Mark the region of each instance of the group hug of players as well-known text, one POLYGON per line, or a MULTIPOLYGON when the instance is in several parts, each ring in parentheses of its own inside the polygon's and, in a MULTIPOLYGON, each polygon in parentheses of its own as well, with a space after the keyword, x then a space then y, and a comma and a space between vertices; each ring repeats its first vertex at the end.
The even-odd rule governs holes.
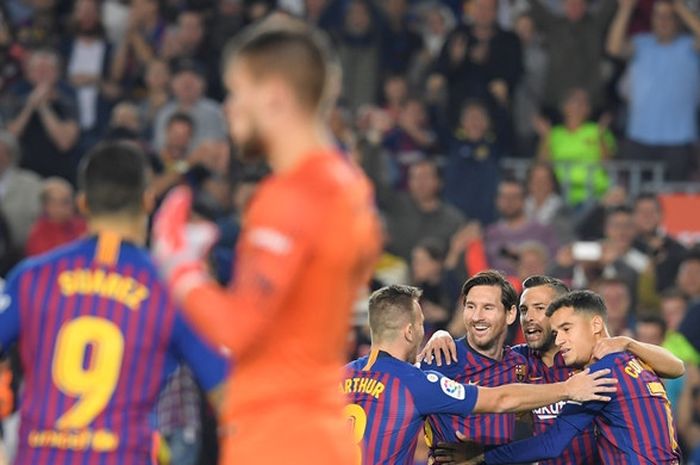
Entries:
POLYGON ((348 402, 345 412, 354 432, 358 464, 411 464, 423 429, 430 449, 430 463, 467 464, 505 464, 537 462, 548 465, 581 464, 680 464, 680 454, 670 404, 660 377, 676 378, 684 374, 683 362, 663 348, 624 337, 611 337, 606 327, 606 307, 600 296, 587 290, 571 291, 558 279, 537 275, 524 280, 520 300, 511 284, 497 271, 484 271, 465 281, 460 299, 467 336, 455 340, 445 331, 436 332, 419 355, 424 333, 419 288, 397 285, 381 288, 370 296, 369 321, 372 339, 371 354, 351 362, 341 388, 348 402), (517 311, 527 344, 510 347, 504 345, 508 326, 516 321, 517 311), (516 414, 531 418, 534 437, 514 442, 516 414))

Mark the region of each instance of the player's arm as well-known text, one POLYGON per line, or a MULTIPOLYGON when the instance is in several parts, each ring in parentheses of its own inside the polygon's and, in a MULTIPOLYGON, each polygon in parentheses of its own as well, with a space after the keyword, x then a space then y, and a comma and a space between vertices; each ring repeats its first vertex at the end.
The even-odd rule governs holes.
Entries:
POLYGON ((22 275, 17 267, 10 275, 4 285, 0 297, 0 356, 5 355, 7 350, 15 343, 19 335, 20 327, 20 294, 19 289, 22 275))
MULTIPOLYGON (((481 464, 495 465, 499 464, 530 463, 559 457, 571 441, 575 437, 592 423, 599 411, 604 407, 605 403, 601 402, 591 402, 584 405, 578 404, 568 404, 562 411, 556 422, 543 433, 531 438, 514 442, 483 452, 476 443, 468 442, 464 444, 450 444, 440 443, 434 453, 437 463, 460 463, 460 465, 481 464)), ((467 439, 457 431, 457 436, 462 440, 467 439)))
POLYGON ((593 354, 594 357, 599 360, 609 354, 619 352, 628 351, 632 353, 649 365, 660 377, 667 378, 677 378, 685 374, 685 365, 682 360, 672 354, 669 350, 657 345, 641 342, 629 337, 620 336, 600 340, 596 345, 593 354))
POLYGON ((206 393, 209 401, 214 408, 219 412, 224 393, 224 383, 230 369, 230 360, 220 351, 203 341, 190 327, 179 312, 175 319, 171 344, 171 349, 176 358, 185 362, 192 371, 196 380, 206 393))
POLYGON ((573 376, 564 382, 540 385, 510 384, 493 388, 479 387, 478 398, 474 408, 474 413, 498 413, 527 411, 562 401, 575 401, 579 402, 592 401, 608 402, 610 398, 607 394, 614 393, 617 389, 617 380, 613 378, 605 378, 612 371, 606 368, 592 373, 588 369, 573 376))
POLYGON ((12 375, 10 364, 1 359, 7 354, 7 351, 16 341, 19 335, 20 327, 19 309, 20 307, 20 297, 19 288, 21 279, 19 269, 15 269, 10 275, 2 290, 2 294, 0 294, 0 418, 7 416, 12 412, 14 404, 14 396, 11 387, 12 375))
POLYGON ((444 360, 445 364, 449 365, 453 362, 457 363, 458 359, 457 349, 455 341, 448 331, 442 330, 437 330, 431 337, 421 352, 418 356, 418 361, 423 361, 428 364, 435 363, 438 367, 442 366, 444 360))
POLYGON ((609 30, 606 45, 606 50, 609 55, 618 58, 629 58, 634 52, 632 43, 627 37, 627 32, 629 23, 637 4, 637 0, 618 0, 618 9, 609 30))
POLYGON ((308 247, 313 238, 305 236, 301 231, 313 230, 314 221, 310 217, 309 204, 293 192, 286 192, 283 198, 275 199, 279 203, 259 206, 266 215, 263 224, 249 224, 240 239, 235 281, 231 290, 224 289, 209 278, 203 259, 216 238, 215 226, 205 223, 188 224, 192 196, 187 188, 176 188, 165 200, 157 216, 154 228, 154 254, 173 294, 181 303, 187 317, 198 331, 214 344, 224 346, 230 350, 234 359, 239 358, 272 322, 282 303, 297 280, 306 258, 308 247), (305 211, 306 221, 299 221, 299 211, 305 211))

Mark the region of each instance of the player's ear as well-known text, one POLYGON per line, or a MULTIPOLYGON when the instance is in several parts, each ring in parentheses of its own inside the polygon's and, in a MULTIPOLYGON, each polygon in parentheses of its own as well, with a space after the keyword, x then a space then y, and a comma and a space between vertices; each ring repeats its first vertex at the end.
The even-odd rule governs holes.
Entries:
POLYGON ((594 315, 591 320, 591 324, 594 334, 598 334, 603 333, 605 328, 605 324, 602 317, 598 315, 594 315))
POLYGON ((515 305, 512 305, 506 312, 507 319, 506 321, 508 326, 509 326, 514 323, 515 320, 517 316, 517 309, 515 305))
POLYGON ((404 336, 406 340, 410 343, 413 343, 417 335, 416 334, 416 328, 414 323, 410 323, 405 326, 404 331, 404 336))
POLYGON ((80 191, 76 196, 76 203, 79 213, 84 217, 89 216, 89 210, 86 196, 84 192, 80 191))

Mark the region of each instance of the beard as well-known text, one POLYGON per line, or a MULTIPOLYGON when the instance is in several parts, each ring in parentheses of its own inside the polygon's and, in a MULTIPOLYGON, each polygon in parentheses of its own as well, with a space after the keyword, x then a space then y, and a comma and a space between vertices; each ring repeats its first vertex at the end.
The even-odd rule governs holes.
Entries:
POLYGON ((244 140, 240 142, 236 141, 236 147, 241 161, 248 163, 253 163, 267 160, 266 159, 266 150, 264 141, 257 128, 253 127, 249 136, 244 140))

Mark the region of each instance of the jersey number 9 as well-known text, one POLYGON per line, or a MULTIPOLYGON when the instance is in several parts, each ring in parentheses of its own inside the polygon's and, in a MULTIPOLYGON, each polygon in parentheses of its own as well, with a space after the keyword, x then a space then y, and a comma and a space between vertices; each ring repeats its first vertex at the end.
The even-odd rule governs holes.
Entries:
POLYGON ((64 324, 58 333, 52 365, 52 375, 55 385, 65 394, 78 399, 76 403, 57 420, 56 427, 60 429, 81 429, 86 427, 102 412, 109 402, 115 390, 119 378, 124 352, 124 338, 118 326, 106 319, 89 316, 83 316, 64 324), (90 346, 91 351, 89 360, 85 363, 86 353, 90 346))
POLYGON ((353 440, 356 445, 355 461, 353 462, 357 465, 362 465, 362 448, 361 446, 367 425, 367 415, 361 406, 357 404, 350 404, 345 406, 343 413, 345 418, 347 418, 352 430, 353 440))

